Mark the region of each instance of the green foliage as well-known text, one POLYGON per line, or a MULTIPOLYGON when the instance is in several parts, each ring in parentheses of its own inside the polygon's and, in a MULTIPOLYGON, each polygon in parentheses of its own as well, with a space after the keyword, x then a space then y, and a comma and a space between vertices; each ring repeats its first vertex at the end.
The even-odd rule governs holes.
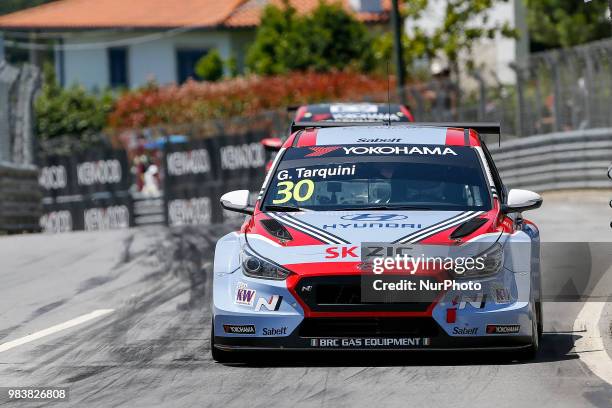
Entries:
POLYGON ((20 10, 40 5, 51 1, 53 0, 2 0, 0 3, 0 15, 6 14, 20 10))
MULTIPOLYGON (((440 24, 427 32, 421 26, 420 19, 431 4, 430 0, 403 0, 402 16, 408 26, 407 32, 403 34, 402 43, 404 58, 408 69, 412 75, 418 74, 419 67, 416 63, 420 61, 430 61, 436 57, 440 57, 447 62, 454 73, 458 72, 459 56, 471 56, 475 45, 481 40, 487 38, 493 38, 498 34, 504 37, 517 37, 517 32, 507 23, 490 24, 487 12, 497 3, 509 0, 446 0, 443 18, 440 24)), ((393 40, 390 33, 386 33, 376 39, 374 45, 374 55, 379 67, 393 59, 393 40)), ((469 69, 473 68, 471 58, 466 58, 465 64, 469 69)))
POLYGON ((209 52, 198 60, 195 67, 195 72, 200 79, 207 81, 215 82, 223 78, 224 72, 224 63, 222 59, 218 50, 214 49, 209 52))
POLYGON ((87 91, 83 88, 76 86, 66 89, 61 88, 57 83, 51 66, 46 64, 44 72, 44 83, 41 93, 35 102, 36 122, 36 133, 41 141, 64 137, 83 141, 90 140, 92 135, 103 130, 107 121, 107 116, 112 110, 114 106, 114 96, 109 92, 94 94, 87 91))
POLYGON ((340 4, 328 4, 321 2, 311 15, 300 16, 287 0, 285 0, 282 9, 271 5, 265 8, 255 41, 249 49, 246 62, 250 72, 265 75, 283 74, 292 71, 302 71, 310 69, 322 72, 349 67, 355 67, 362 70, 369 70, 373 63, 371 39, 365 26, 344 10, 340 4))
MULTIPOLYGON (((444 23, 436 29, 431 39, 433 50, 441 50, 449 62, 452 70, 456 72, 459 55, 463 54, 471 55, 475 44, 483 38, 493 39, 498 34, 507 37, 517 37, 518 35, 508 22, 490 24, 488 12, 496 2, 508 2, 508 0, 448 0, 446 5, 444 23)), ((471 70, 471 60, 467 60, 467 65, 471 70)))
POLYGON ((231 78, 236 78, 239 74, 238 64, 237 60, 235 56, 231 56, 233 57, 228 58, 226 62, 227 67, 230 79, 231 78))
POLYGON ((307 34, 310 55, 312 56, 314 69, 321 72, 328 71, 332 69, 344 69, 348 64, 363 71, 371 70, 373 61, 372 44, 367 27, 345 11, 340 3, 326 4, 321 2, 312 15, 305 18, 307 27, 307 34))
POLYGON ((525 0, 527 5, 528 13, 527 19, 530 35, 533 42, 538 43, 548 48, 561 47, 568 47, 612 36, 612 25, 608 18, 608 3, 604 0, 595 0, 588 2, 572 0, 525 0))

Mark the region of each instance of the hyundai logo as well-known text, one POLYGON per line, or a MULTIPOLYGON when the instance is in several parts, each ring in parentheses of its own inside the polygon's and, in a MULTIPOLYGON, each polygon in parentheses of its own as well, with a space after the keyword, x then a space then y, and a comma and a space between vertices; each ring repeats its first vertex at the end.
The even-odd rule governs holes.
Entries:
POLYGON ((386 221, 390 221, 403 220, 409 218, 405 215, 393 214, 384 214, 366 213, 363 214, 359 214, 342 216, 341 218, 345 220, 358 221, 379 221, 383 222, 386 221))

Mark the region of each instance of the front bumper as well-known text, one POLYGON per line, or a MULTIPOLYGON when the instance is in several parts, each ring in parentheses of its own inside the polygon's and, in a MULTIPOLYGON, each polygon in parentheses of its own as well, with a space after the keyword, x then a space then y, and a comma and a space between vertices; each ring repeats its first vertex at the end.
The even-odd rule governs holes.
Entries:
POLYGON ((316 309, 318 305, 300 301, 286 286, 284 282, 263 281, 239 275, 229 276, 231 282, 216 281, 213 303, 215 346, 224 350, 460 350, 464 349, 477 350, 518 349, 531 346, 532 340, 533 305, 528 301, 522 301, 516 290, 516 285, 507 299, 496 298, 494 294, 499 283, 488 282, 481 293, 447 292, 426 310, 406 310, 403 305, 386 304, 385 310, 361 309, 316 309), (247 288, 253 291, 253 300, 251 305, 236 304, 236 288, 247 288), (279 299, 278 308, 256 307, 262 300, 267 303, 275 296, 279 299), (490 326, 501 327, 500 331, 490 331, 490 326), (449 312, 453 308, 453 319, 449 320, 449 312))
POLYGON ((451 350, 485 350, 518 349, 530 347, 532 341, 531 336, 517 335, 508 336, 494 335, 487 337, 483 336, 461 337, 450 336, 444 333, 431 337, 408 336, 396 337, 319 337, 308 338, 299 336, 298 329, 289 336, 269 338, 255 337, 233 337, 215 336, 214 341, 215 347, 224 350, 293 350, 297 351, 316 350, 428 350, 432 351, 451 350))

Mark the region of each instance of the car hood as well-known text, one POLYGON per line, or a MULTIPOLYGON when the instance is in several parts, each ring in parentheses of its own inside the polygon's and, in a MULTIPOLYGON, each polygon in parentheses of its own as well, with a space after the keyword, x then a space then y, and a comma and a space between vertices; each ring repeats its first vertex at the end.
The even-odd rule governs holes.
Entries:
POLYGON ((490 243, 496 242, 501 234, 495 224, 495 211, 486 212, 482 211, 332 211, 328 212, 312 211, 302 212, 267 212, 259 213, 253 218, 251 227, 246 230, 245 236, 250 247, 261 255, 283 265, 297 263, 326 262, 359 262, 362 243, 428 244, 455 246, 462 243, 449 238, 450 233, 465 222, 478 217, 487 218, 487 223, 477 230, 478 236, 485 236, 490 243), (292 240, 286 241, 275 239, 263 225, 267 220, 274 220, 283 226, 292 235, 292 240), (344 257, 342 247, 346 248, 344 257))

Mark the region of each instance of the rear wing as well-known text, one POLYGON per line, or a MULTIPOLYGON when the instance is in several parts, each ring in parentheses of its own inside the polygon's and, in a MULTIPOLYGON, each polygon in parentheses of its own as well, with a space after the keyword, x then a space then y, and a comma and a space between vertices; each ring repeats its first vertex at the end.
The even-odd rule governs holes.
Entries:
POLYGON ((322 121, 320 122, 303 122, 297 123, 293 122, 291 126, 290 133, 311 128, 325 128, 342 127, 365 126, 376 126, 387 125, 397 127, 434 127, 472 129, 480 134, 490 134, 498 136, 498 142, 501 146, 501 124, 498 122, 411 122, 389 122, 328 122, 322 121))

